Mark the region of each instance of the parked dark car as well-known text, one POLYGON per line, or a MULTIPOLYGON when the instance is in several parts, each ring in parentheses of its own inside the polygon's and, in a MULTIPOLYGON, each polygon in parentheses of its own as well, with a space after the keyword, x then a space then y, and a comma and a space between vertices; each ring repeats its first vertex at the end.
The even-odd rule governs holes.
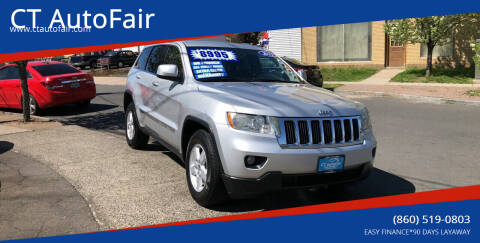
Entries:
POLYGON ((105 53, 103 52, 96 52, 92 55, 85 55, 81 56, 79 55, 71 56, 69 59, 69 63, 76 68, 85 69, 88 65, 91 69, 96 68, 98 59, 102 57, 105 53))
POLYGON ((286 57, 282 57, 282 59, 286 62, 294 69, 298 72, 302 73, 304 72, 305 73, 307 82, 311 83, 311 84, 319 87, 323 87, 323 77, 321 72, 318 66, 314 65, 306 65, 295 59, 286 57))
POLYGON ((97 64, 98 66, 103 67, 110 68, 114 66, 120 68, 133 65, 137 57, 137 53, 136 55, 133 51, 108 51, 102 58, 98 59, 97 64))

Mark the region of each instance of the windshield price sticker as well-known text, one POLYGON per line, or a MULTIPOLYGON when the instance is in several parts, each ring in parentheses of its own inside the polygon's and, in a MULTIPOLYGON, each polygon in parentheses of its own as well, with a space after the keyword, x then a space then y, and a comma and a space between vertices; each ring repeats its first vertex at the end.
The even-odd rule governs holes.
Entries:
POLYGON ((223 77, 227 76, 227 75, 223 66, 221 62, 219 61, 203 61, 199 62, 192 62, 192 68, 196 79, 208 78, 217 77, 223 77))
POLYGON ((191 57, 195 60, 210 60, 229 61, 238 61, 236 54, 232 51, 217 49, 191 49, 189 53, 191 57))

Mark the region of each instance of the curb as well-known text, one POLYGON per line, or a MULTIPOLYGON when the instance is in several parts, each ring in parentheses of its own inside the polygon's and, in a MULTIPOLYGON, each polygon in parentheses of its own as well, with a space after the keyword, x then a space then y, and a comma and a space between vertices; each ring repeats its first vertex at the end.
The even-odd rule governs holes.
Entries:
POLYGON ((419 99, 431 102, 436 102, 453 103, 460 104, 479 105, 480 107, 480 101, 476 101, 462 100, 446 98, 437 97, 425 96, 419 96, 404 94, 400 94, 384 92, 362 91, 353 91, 343 90, 334 91, 337 93, 343 94, 363 95, 368 94, 366 95, 383 96, 389 96, 397 98, 415 99, 419 99))
MULTIPOLYGON (((51 119, 47 118, 34 115, 30 115, 30 117, 36 119, 36 120, 44 122, 48 122, 52 121, 51 119)), ((22 113, 18 113, 5 111, 0 111, 0 115, 21 115, 19 116, 23 117, 23 114, 22 113)))

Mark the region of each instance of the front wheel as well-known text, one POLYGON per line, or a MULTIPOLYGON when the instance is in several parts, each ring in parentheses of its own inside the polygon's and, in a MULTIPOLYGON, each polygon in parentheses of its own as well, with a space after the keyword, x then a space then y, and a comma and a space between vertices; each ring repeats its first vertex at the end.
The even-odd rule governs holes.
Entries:
POLYGON ((136 149, 140 149, 145 148, 147 144, 149 139, 149 136, 142 132, 139 126, 136 113, 135 108, 133 103, 130 103, 127 108, 126 111, 126 136, 127 144, 132 148, 136 149))
POLYGON ((222 179, 222 170, 221 163, 214 142, 212 135, 208 132, 204 130, 199 130, 194 133, 189 142, 186 155, 186 177, 189 190, 194 200, 200 205, 206 207, 221 203, 228 199, 228 198, 222 179))

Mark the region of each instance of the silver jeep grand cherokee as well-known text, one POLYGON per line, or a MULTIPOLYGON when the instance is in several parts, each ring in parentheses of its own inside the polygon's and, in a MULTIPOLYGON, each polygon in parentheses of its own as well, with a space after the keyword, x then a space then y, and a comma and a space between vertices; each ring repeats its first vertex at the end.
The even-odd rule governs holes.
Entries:
POLYGON ((152 136, 184 161, 188 187, 194 200, 202 206, 209 206, 229 198, 239 198, 286 188, 311 187, 347 182, 364 178, 372 167, 376 149, 376 141, 372 131, 367 109, 363 105, 307 83, 285 62, 270 52, 255 46, 222 42, 196 41, 185 41, 146 47, 129 72, 124 99, 126 118, 126 140, 131 147, 137 149, 145 146, 152 136))

